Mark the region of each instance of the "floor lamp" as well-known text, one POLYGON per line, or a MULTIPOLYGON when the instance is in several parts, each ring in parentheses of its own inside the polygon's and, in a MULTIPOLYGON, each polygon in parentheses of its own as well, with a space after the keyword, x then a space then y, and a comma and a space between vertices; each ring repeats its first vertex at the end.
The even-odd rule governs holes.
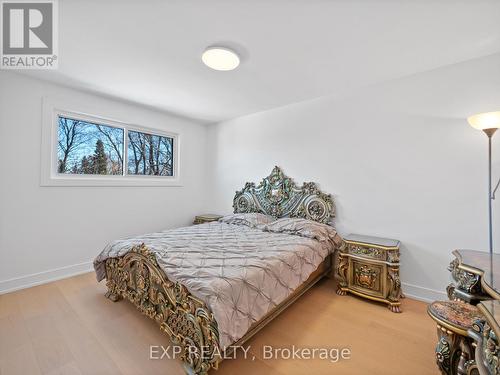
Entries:
POLYGON ((495 198, 495 194, 500 184, 500 179, 494 189, 492 185, 492 152, 491 148, 492 144, 492 138, 498 128, 500 128, 500 111, 496 112, 490 112, 478 114, 468 117, 468 121, 471 126, 476 129, 481 130, 488 136, 488 190, 489 225, 489 250, 490 254, 493 254, 493 238, 492 215, 492 202, 495 198))

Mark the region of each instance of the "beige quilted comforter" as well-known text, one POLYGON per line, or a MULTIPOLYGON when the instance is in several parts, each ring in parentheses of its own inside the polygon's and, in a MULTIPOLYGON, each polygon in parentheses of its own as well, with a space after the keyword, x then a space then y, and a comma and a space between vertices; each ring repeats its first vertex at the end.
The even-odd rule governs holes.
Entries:
POLYGON ((204 301, 214 314, 220 333, 220 343, 222 347, 228 346, 240 339, 248 331, 249 327, 286 298, 315 271, 323 260, 341 241, 334 231, 336 238, 321 241, 289 232, 269 232, 263 226, 259 227, 214 222, 205 224, 181 228, 114 241, 107 246, 93 262, 99 282, 105 278, 104 261, 109 258, 122 256, 134 246, 144 243, 155 255, 160 266, 170 280, 184 284, 192 294, 204 301))

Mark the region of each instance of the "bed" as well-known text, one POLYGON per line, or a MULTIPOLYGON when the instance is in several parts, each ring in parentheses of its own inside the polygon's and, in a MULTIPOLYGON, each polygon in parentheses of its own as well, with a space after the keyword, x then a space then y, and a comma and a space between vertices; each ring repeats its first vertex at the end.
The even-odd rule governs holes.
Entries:
POLYGON ((219 362, 235 347, 242 345, 269 322, 322 278, 331 273, 333 252, 344 243, 329 224, 334 216, 333 197, 320 191, 315 183, 309 182, 299 187, 276 166, 270 175, 257 186, 248 182, 243 189, 237 192, 233 200, 234 214, 215 222, 112 241, 93 262, 99 280, 106 279, 107 297, 114 302, 124 298, 129 300, 143 313, 156 321, 160 327, 181 350, 181 359, 187 372, 193 374, 206 374, 212 368, 217 369, 219 362))

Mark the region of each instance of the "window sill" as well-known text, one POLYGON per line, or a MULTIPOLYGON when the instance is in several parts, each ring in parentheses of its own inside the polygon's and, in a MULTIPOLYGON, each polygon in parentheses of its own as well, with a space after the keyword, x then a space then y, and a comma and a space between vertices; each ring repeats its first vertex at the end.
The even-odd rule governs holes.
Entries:
POLYGON ((118 176, 114 177, 110 176, 94 177, 96 178, 85 176, 50 176, 52 177, 42 179, 40 186, 45 187, 63 186, 64 187, 179 187, 184 186, 178 178, 147 176, 134 176, 130 177, 122 176, 118 176))

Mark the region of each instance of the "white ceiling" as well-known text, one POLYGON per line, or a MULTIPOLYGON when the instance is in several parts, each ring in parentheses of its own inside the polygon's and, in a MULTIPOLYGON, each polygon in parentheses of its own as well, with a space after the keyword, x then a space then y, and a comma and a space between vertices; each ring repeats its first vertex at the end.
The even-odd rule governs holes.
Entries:
POLYGON ((60 0, 59 5, 59 69, 55 71, 33 71, 25 73, 70 86, 114 96, 152 106, 181 115, 212 122, 227 119, 325 95, 343 95, 359 87, 404 76, 458 62, 500 52, 500 0, 338 0, 334 1, 304 0, 202 0, 148 1, 116 0, 60 0), (241 54, 242 63, 236 70, 229 72, 212 71, 201 63, 201 54, 206 47, 213 44, 233 47, 241 54))

